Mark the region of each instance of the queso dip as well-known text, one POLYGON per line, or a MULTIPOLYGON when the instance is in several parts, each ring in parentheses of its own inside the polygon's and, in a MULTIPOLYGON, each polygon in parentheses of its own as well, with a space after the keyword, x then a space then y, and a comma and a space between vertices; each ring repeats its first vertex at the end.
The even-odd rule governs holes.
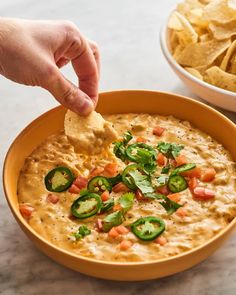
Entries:
POLYGON ((19 209, 32 228, 44 238, 53 244, 74 254, 104 261, 130 262, 139 261, 149 261, 173 256, 192 249, 206 242, 229 224, 236 215, 236 173, 235 164, 227 150, 208 135, 191 126, 188 122, 177 119, 171 116, 166 117, 157 115, 141 114, 104 115, 118 133, 119 139, 95 155, 76 152, 63 131, 49 137, 26 159, 18 181, 18 191, 19 209))

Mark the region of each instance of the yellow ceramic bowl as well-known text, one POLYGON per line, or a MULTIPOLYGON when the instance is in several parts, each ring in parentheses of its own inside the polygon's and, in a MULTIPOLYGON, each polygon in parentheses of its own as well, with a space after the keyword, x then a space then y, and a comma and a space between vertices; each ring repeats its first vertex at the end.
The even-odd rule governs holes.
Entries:
MULTIPOLYGON (((3 178, 6 197, 10 207, 17 221, 23 230, 41 251, 59 263, 77 271, 93 276, 106 279, 131 281, 152 279, 167 276, 187 269, 205 259, 215 251, 220 246, 233 230, 236 222, 236 218, 223 230, 205 244, 179 255, 169 258, 161 259, 150 262, 136 262, 128 263, 106 262, 75 255, 57 247, 43 238, 32 229, 20 214, 18 209, 17 192, 17 181, 21 167, 23 166, 25 159, 40 143, 50 135, 62 129, 65 111, 64 107, 57 107, 42 115, 25 128, 13 143, 9 150, 5 160, 3 178)), ((100 94, 99 105, 98 103, 97 111, 103 114, 110 113, 125 113, 129 112, 138 113, 156 113, 162 115, 173 115, 179 118, 190 121, 198 128, 206 132, 222 144, 229 150, 236 161, 236 140, 236 126, 229 120, 221 114, 213 109, 199 102, 183 97, 172 94, 150 91, 114 91, 100 94)))

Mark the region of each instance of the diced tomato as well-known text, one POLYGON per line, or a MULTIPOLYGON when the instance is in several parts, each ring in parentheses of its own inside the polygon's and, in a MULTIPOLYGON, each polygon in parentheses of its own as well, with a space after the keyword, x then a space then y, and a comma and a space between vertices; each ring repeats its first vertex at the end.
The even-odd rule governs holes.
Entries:
POLYGON ((120 246, 120 250, 125 251, 129 249, 133 244, 131 241, 127 240, 123 240, 122 242, 121 240, 120 246))
POLYGON ((176 166, 177 167, 182 165, 187 164, 187 160, 186 156, 182 155, 180 155, 175 158, 176 166))
POLYGON ((120 235, 116 229, 114 226, 113 229, 112 227, 108 233, 108 236, 112 238, 116 238, 120 235))
POLYGON ((206 201, 214 198, 215 196, 215 192, 212 190, 202 187, 196 187, 193 191, 193 195, 195 199, 202 201, 206 201))
POLYGON ((96 222, 96 227, 99 232, 101 232, 103 228, 102 219, 98 218, 96 222))
POLYGON ((117 193, 122 192, 126 192, 130 191, 129 188, 123 183, 121 182, 117 184, 112 188, 113 192, 117 193))
POLYGON ((113 206, 113 211, 120 211, 122 208, 120 204, 118 203, 113 206))
POLYGON ((142 137, 137 137, 136 140, 136 142, 139 142, 146 143, 147 141, 148 140, 142 137))
POLYGON ((206 188, 205 191, 205 195, 214 197, 215 196, 215 192, 213 190, 209 189, 206 188))
POLYGON ((157 164, 160 166, 165 166, 167 162, 167 158, 161 153, 158 153, 157 158, 157 164))
POLYGON ((178 193, 172 193, 174 194, 169 194, 167 197, 171 200, 177 203, 180 201, 180 194, 178 193))
POLYGON ((191 191, 197 187, 198 183, 198 179, 195 177, 191 178, 188 180, 188 186, 191 191))
POLYGON ((116 227, 115 226, 116 231, 120 234, 126 234, 130 231, 125 227, 126 226, 120 225, 116 227))
POLYGON ((49 193, 47 197, 47 201, 53 204, 55 204, 59 201, 59 197, 57 195, 49 193))
POLYGON ((185 208, 181 207, 176 210, 176 214, 181 217, 184 217, 188 215, 188 214, 185 208))
POLYGON ((135 192, 135 196, 138 201, 142 201, 143 199, 143 195, 140 190, 138 190, 135 192))
POLYGON ((157 188, 157 192, 164 195, 168 195, 170 192, 167 186, 165 185, 157 188))
POLYGON ((23 217, 27 219, 30 218, 35 209, 32 206, 28 204, 20 204, 19 207, 19 209, 23 217))
POLYGON ((110 196, 109 191, 104 191, 101 195, 101 200, 104 202, 110 199, 110 196))
POLYGON ((116 163, 109 163, 104 167, 104 171, 103 175, 107 177, 112 177, 117 175, 118 173, 118 164, 116 163))
POLYGON ((165 237, 161 236, 160 236, 154 240, 154 242, 160 244, 162 246, 163 246, 167 243, 167 239, 165 237))
POLYGON ((201 172, 202 174, 201 169, 201 168, 196 167, 196 168, 193 169, 185 172, 180 173, 184 176, 191 178, 195 177, 199 179, 201 178, 201 172))
POLYGON ((214 180, 215 176, 216 176, 216 172, 214 168, 209 168, 205 170, 202 176, 201 180, 204 182, 209 182, 213 180, 214 180))
POLYGON ((135 196, 138 201, 149 201, 149 198, 144 197, 144 196, 140 190, 138 189, 137 191, 136 189, 135 196))
POLYGON ((165 130, 167 128, 159 127, 161 126, 156 126, 153 130, 153 134, 159 136, 161 136, 165 130))
POLYGON ((77 219, 74 215, 70 214, 68 217, 69 219, 73 221, 77 220, 77 219))
POLYGON ((76 185, 72 184, 68 191, 71 193, 75 194, 79 194, 80 192, 80 187, 79 189, 76 185))
POLYGON ((91 178, 97 176, 102 175, 104 170, 102 167, 94 167, 90 172, 90 174, 89 174, 91 178))
POLYGON ((80 176, 79 176, 74 180, 73 184, 75 185, 80 189, 86 188, 88 181, 88 179, 84 177, 80 176))

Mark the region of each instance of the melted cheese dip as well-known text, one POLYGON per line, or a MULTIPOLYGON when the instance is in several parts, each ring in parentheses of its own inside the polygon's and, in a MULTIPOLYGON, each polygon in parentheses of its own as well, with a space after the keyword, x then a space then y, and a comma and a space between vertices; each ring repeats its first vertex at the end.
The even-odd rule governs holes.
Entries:
MULTIPOLYGON (((59 197, 59 201, 55 204, 48 202, 47 197, 49 193, 46 189, 44 183, 44 177, 49 171, 57 166, 67 166, 74 172, 75 176, 89 177, 89 171, 95 167, 103 167, 108 163, 117 162, 121 171, 125 167, 124 163, 114 156, 111 145, 98 155, 91 156, 75 153, 63 131, 51 136, 34 151, 26 160, 20 175, 18 185, 18 196, 20 204, 25 203, 29 204, 35 209, 28 221, 34 230, 43 237, 55 245, 72 253, 100 260, 125 262, 140 261, 148 261, 172 256, 192 249, 204 243, 225 227, 236 215, 236 173, 235 164, 225 148, 207 135, 195 128, 185 121, 181 121, 173 117, 164 117, 156 115, 140 114, 104 115, 106 120, 111 122, 120 136, 129 129, 135 137, 143 137, 148 139, 148 144, 155 145, 161 141, 179 143, 186 147, 180 152, 187 157, 188 161, 203 169, 213 167, 217 173, 215 178, 212 182, 199 184, 215 191, 215 199, 207 201, 198 201, 193 199, 191 192, 187 189, 180 193, 181 197, 180 204, 184 205, 187 215, 182 217, 175 213, 169 216, 165 210, 157 201, 143 202, 135 201, 133 208, 127 213, 124 225, 129 224, 144 216, 157 216, 164 220, 167 228, 162 235, 168 242, 163 246, 154 242, 144 242, 140 240, 131 232, 125 235, 125 239, 133 243, 132 247, 125 251, 120 250, 119 244, 124 238, 123 234, 115 239, 110 238, 107 233, 97 232, 94 226, 98 218, 104 218, 105 215, 96 215, 83 220, 71 218, 70 206, 78 196, 67 191, 55 194, 59 197), (77 232, 80 225, 86 225, 91 230, 91 234, 76 242, 71 233, 77 232), (166 127, 165 131, 161 137, 153 135, 153 128, 157 126, 166 127)), ((110 193, 113 198, 119 198, 121 194, 110 193)))

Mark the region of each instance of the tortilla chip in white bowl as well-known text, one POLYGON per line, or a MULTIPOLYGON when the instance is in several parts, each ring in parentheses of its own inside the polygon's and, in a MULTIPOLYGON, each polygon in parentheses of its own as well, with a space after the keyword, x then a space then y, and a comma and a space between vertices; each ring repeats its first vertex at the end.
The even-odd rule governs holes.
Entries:
POLYGON ((219 107, 236 112, 236 49, 235 37, 236 33, 236 26, 233 30, 233 25, 236 20, 236 9, 232 9, 234 1, 229 1, 225 0, 221 1, 216 0, 203 2, 186 0, 177 6, 177 11, 172 12, 168 20, 162 29, 160 36, 160 41, 163 54, 174 71, 189 89, 195 94, 201 98, 219 107), (189 39, 189 31, 197 33, 197 37, 189 39), (180 39, 179 34, 182 30, 186 30, 186 34, 182 33, 180 39), (184 23, 188 23, 188 28, 182 25, 184 23), (181 39, 186 37, 186 43, 181 39), (223 9, 219 12, 218 10, 223 9))

